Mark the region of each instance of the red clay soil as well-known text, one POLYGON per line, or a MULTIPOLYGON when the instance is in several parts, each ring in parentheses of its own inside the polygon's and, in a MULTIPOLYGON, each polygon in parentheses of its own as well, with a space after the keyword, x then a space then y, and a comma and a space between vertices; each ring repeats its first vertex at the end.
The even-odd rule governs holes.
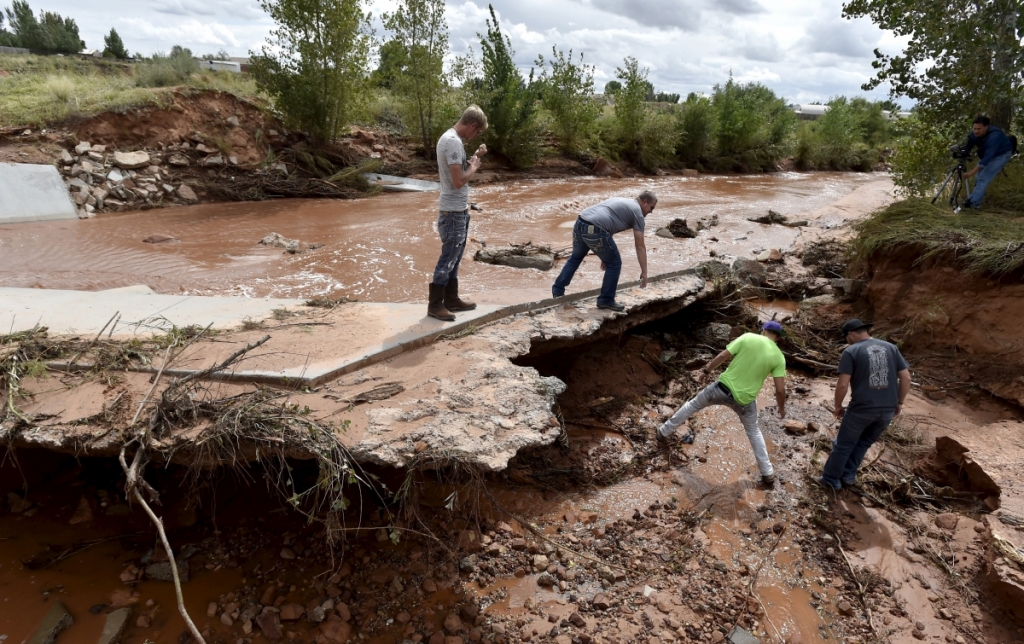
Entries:
POLYGON ((865 293, 867 313, 888 336, 915 354, 938 354, 934 366, 942 367, 931 375, 944 383, 977 383, 988 392, 1015 404, 1024 404, 1024 364, 1020 328, 1024 315, 1024 284, 1014 278, 998 279, 961 273, 942 258, 913 265, 914 258, 908 254, 874 258, 871 267, 871 279, 865 293))

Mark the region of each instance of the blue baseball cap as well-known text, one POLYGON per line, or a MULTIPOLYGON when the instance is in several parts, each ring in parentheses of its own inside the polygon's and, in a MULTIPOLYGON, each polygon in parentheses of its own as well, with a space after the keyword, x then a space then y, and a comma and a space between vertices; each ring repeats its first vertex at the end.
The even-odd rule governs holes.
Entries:
POLYGON ((785 336, 785 332, 781 324, 777 321, 771 320, 772 321, 765 322, 762 327, 762 330, 771 331, 781 336, 785 336))

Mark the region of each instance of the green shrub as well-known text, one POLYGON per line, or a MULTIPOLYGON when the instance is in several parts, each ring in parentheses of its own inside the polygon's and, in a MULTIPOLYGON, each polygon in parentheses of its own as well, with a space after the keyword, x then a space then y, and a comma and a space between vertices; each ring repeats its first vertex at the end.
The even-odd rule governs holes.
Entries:
POLYGON ((617 68, 616 75, 622 82, 622 87, 615 92, 614 114, 619 130, 618 138, 624 154, 632 159, 637 156, 641 133, 647 114, 646 96, 650 85, 647 81, 648 68, 640 69, 638 61, 632 57, 626 57, 623 68, 617 68))
MULTIPOLYGON (((487 21, 487 35, 480 35, 482 51, 482 81, 478 90, 479 104, 487 116, 489 125, 483 139, 493 151, 507 159, 512 166, 522 168, 532 166, 540 156, 540 132, 536 120, 536 95, 523 80, 513 59, 514 54, 509 38, 502 33, 491 5, 490 17, 487 21)), ((529 83, 533 82, 532 70, 529 83)))
POLYGON ((788 153, 793 132, 796 127, 796 117, 781 98, 777 97, 772 90, 758 83, 738 84, 731 77, 725 85, 716 85, 712 99, 715 121, 715 157, 713 165, 718 169, 749 170, 761 171, 771 169, 788 153))
POLYGON ((964 140, 964 133, 956 134, 936 127, 913 115, 895 123, 893 130, 897 138, 893 153, 889 160, 890 172, 899 194, 909 197, 918 196, 930 196, 944 176, 954 164, 947 149, 955 142, 964 140))
POLYGON ((601 114, 601 105, 594 98, 593 67, 583 64, 582 53, 578 63, 573 63, 571 50, 567 56, 553 46, 551 59, 547 61, 540 55, 535 63, 542 70, 538 82, 541 94, 541 105, 551 116, 550 128, 565 152, 572 154, 577 153, 584 149, 590 139, 596 121, 601 114))
POLYGON ((368 102, 369 77, 366 73, 372 37, 368 16, 359 0, 334 0, 330 2, 307 2, 303 0, 261 0, 261 6, 276 23, 267 42, 259 53, 250 51, 250 72, 261 90, 273 98, 276 107, 290 127, 305 131, 315 143, 331 142, 347 129, 368 102))
POLYGON ((169 55, 158 53, 153 55, 148 61, 138 64, 135 69, 135 77, 138 87, 168 87, 180 85, 187 83, 193 74, 199 71, 198 64, 187 50, 175 52, 169 55))
POLYGON ((815 125, 813 121, 801 121, 796 130, 793 156, 796 167, 801 170, 812 170, 817 169, 821 158, 820 143, 815 131, 815 125))
POLYGON ((48 76, 44 82, 44 88, 54 102, 61 104, 69 104, 75 97, 75 93, 76 85, 74 79, 64 74, 48 76))
POLYGON ((676 120, 670 113, 656 110, 651 110, 644 120, 639 134, 635 162, 638 168, 645 172, 652 173, 663 167, 670 165, 674 157, 676 145, 675 126, 676 120))
POLYGON ((677 111, 677 136, 676 157, 687 167, 695 168, 710 156, 715 134, 714 114, 710 98, 691 93, 677 111))

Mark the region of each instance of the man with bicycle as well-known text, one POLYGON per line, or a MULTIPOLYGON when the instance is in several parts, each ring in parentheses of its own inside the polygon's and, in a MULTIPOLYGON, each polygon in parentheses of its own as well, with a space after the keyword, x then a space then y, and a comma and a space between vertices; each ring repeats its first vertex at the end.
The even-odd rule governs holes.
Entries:
POLYGON ((976 146, 980 158, 978 165, 963 175, 965 179, 977 175, 975 187, 961 209, 979 208, 989 184, 1009 161, 1013 153, 1013 143, 999 127, 991 125, 990 118, 980 113, 974 119, 971 132, 968 136, 966 146, 967 154, 976 146))

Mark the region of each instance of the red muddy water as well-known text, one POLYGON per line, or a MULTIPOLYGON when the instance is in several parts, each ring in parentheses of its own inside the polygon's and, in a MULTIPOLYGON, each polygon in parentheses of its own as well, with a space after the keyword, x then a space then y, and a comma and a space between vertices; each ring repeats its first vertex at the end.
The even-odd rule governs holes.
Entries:
MULTIPOLYGON (((84 290, 99 290, 144 283, 160 293, 293 297, 345 295, 368 301, 397 302, 421 300, 439 250, 436 228, 437 193, 409 193, 354 200, 284 200, 267 202, 216 204, 106 215, 88 220, 0 226, 0 286, 84 290), (324 247, 294 255, 257 244, 270 232, 324 247), (173 236, 181 241, 153 245, 141 241, 152 234, 173 236)), ((612 196, 635 196, 642 189, 654 189, 661 201, 648 219, 647 241, 651 276, 708 260, 713 249, 721 256, 749 256, 753 250, 789 245, 799 230, 746 222, 770 208, 788 216, 826 206, 874 177, 847 173, 778 173, 773 175, 681 177, 615 180, 588 178, 510 182, 474 188, 471 197, 483 211, 472 213, 471 238, 461 274, 465 292, 548 287, 562 264, 547 272, 481 264, 470 260, 482 240, 489 245, 531 241, 558 249, 571 246, 571 225, 582 208, 612 196), (716 216, 721 223, 691 239, 663 239, 653 232, 679 216, 695 227, 698 219, 716 216)), ((569 291, 597 287, 601 276, 597 260, 591 256, 581 269, 569 291)), ((639 272, 630 236, 617 237, 624 257, 623 281, 637 279, 639 272)))

